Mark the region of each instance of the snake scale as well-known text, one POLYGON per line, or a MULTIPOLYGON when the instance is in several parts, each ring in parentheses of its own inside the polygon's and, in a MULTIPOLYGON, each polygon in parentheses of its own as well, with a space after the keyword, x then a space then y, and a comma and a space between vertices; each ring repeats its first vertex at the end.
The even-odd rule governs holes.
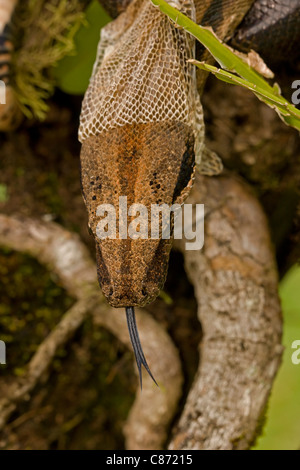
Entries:
MULTIPOLYGON (((195 69, 188 59, 211 60, 208 52, 194 41, 186 32, 170 22, 149 0, 99 0, 115 20, 102 29, 97 56, 89 86, 84 97, 80 119, 79 138, 82 144, 81 157, 81 176, 83 196, 88 211, 89 227, 95 239, 99 282, 107 301, 114 307, 125 307, 129 331, 142 384, 141 366, 143 365, 154 380, 143 353, 138 334, 134 311, 134 306, 143 306, 156 298, 165 281, 172 239, 130 238, 121 236, 120 215, 115 216, 118 229, 114 237, 99 239, 97 229, 101 215, 98 207, 112 205, 119 214, 121 198, 127 197, 127 205, 142 205, 150 210, 153 204, 182 205, 192 186, 196 167, 204 174, 215 175, 222 169, 218 157, 207 150, 204 144, 204 122, 200 98, 207 75, 195 69)), ((213 28, 220 39, 228 41, 246 51, 254 47, 263 57, 270 57, 275 45, 279 58, 287 54, 296 58, 300 27, 300 0, 169 0, 170 3, 199 24, 213 28)), ((4 59, 0 64, 0 78, 8 80, 8 61, 11 45, 7 39, 5 26, 12 11, 8 11, 0 26, 0 53, 4 59)), ((11 119, 13 105, 9 105, 11 110, 0 117, 0 122, 11 119)), ((4 10, 5 0, 0 0, 0 9, 4 10)), ((127 217, 128 224, 133 220, 133 215, 127 217)))

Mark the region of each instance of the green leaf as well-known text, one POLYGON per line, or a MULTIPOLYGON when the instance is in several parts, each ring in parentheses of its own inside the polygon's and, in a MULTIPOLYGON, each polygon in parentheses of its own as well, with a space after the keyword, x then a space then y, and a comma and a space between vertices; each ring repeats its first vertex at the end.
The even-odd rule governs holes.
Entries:
POLYGON ((193 63, 200 69, 213 73, 216 76, 221 80, 234 85, 239 85, 252 91, 261 101, 265 102, 268 106, 272 107, 285 122, 299 130, 300 130, 300 111, 290 104, 287 100, 281 99, 277 92, 271 93, 267 90, 263 89, 259 86, 257 86, 252 83, 237 76, 203 62, 191 61, 193 63))
POLYGON ((276 110, 285 123, 300 130, 300 111, 280 95, 277 85, 272 86, 257 72, 246 62, 239 56, 233 52, 231 48, 222 43, 217 37, 212 30, 198 25, 175 8, 171 6, 164 0, 150 0, 156 6, 180 27, 184 29, 192 35, 208 49, 220 66, 228 71, 237 73, 243 80, 233 74, 228 74, 224 71, 220 71, 214 67, 197 63, 198 67, 213 73, 220 79, 229 83, 241 85, 253 91, 257 97, 276 110))
POLYGON ((61 60, 54 72, 55 77, 57 81, 57 86, 67 93, 74 94, 83 94, 87 89, 95 60, 96 56, 97 48, 99 41, 101 28, 107 24, 111 19, 100 5, 98 1, 94 0, 89 6, 86 11, 86 24, 81 27, 75 36, 76 55, 72 56, 68 56, 61 60))

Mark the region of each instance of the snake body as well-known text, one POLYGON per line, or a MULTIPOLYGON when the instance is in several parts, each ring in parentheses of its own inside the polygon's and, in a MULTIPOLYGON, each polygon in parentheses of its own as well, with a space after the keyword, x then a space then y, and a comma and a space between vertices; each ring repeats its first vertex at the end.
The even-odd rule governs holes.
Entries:
MULTIPOLYGON (((99 283, 109 303, 115 307, 125 307, 130 334, 141 378, 141 364, 151 373, 141 348, 134 316, 134 306, 142 306, 154 300, 164 284, 172 241, 161 236, 157 239, 149 238, 123 239, 120 226, 120 215, 114 219, 119 230, 100 240, 97 231, 101 217, 98 207, 110 205, 120 214, 120 199, 126 197, 129 206, 142 204, 149 212, 153 205, 182 205, 192 186, 196 161, 200 168, 205 156, 203 113, 198 93, 195 68, 187 61, 195 57, 195 42, 185 31, 176 27, 148 0, 133 0, 118 18, 103 29, 92 77, 83 102, 79 135, 82 144, 81 159, 81 169, 83 193, 89 216, 89 226, 94 236, 96 244, 99 283)), ((186 0, 177 0, 176 6, 194 20, 213 27, 221 39, 228 39, 252 4, 253 0, 196 1, 186 0)), ((198 86, 202 87, 207 75, 203 73, 198 76, 198 86)), ((203 50, 199 57, 204 60, 208 54, 203 50)), ((129 216, 126 221, 130 224, 135 220, 129 216)))
POLYGON ((299 46, 300 36, 300 0, 256 0, 252 7, 235 33, 232 42, 232 44, 242 50, 247 51, 253 49, 261 55, 270 65, 286 62, 298 61, 300 56, 299 46))

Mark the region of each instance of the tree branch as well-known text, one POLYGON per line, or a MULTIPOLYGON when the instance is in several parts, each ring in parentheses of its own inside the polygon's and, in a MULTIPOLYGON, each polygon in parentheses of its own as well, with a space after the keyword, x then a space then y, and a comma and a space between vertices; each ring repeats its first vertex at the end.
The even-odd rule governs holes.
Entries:
MULTIPOLYGON (((58 225, 28 218, 0 215, 0 244, 15 250, 29 253, 47 266, 51 272, 55 272, 65 289, 78 300, 64 316, 55 329, 42 343, 28 365, 26 374, 8 387, 0 381, 0 388, 6 397, 0 401, 0 427, 2 427, 16 407, 18 402, 25 399, 39 381, 41 377, 51 366, 51 362, 58 348, 65 344, 80 326, 91 311, 95 324, 106 328, 131 349, 124 312, 112 308, 107 305, 100 293, 96 278, 96 267, 87 250, 77 235, 72 234, 58 225)), ((168 427, 175 413, 181 393, 182 376, 179 355, 169 336, 155 320, 144 311, 137 311, 137 320, 144 349, 149 363, 153 368, 156 377, 162 388, 158 389, 145 375, 142 395, 138 387, 137 395, 126 426, 127 447, 131 449, 142 448, 161 448, 166 440, 168 427)))
POLYGON ((266 219, 259 204, 246 185, 232 176, 224 176, 217 178, 199 177, 187 203, 205 202, 206 213, 205 224, 205 242, 203 251, 184 251, 184 240, 177 244, 184 254, 187 272, 195 288, 195 293, 198 303, 198 316, 205 334, 200 349, 201 358, 199 368, 179 422, 173 434, 169 449, 248 449, 255 436, 256 429, 261 420, 276 372, 279 366, 282 351, 281 340, 281 319, 276 266, 266 219))

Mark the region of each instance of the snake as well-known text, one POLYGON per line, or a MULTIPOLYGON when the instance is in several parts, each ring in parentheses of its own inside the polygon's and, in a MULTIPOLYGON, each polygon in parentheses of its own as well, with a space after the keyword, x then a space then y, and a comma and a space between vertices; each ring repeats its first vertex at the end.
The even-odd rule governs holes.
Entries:
MULTIPOLYGON (((109 304, 116 308, 125 308, 128 327, 142 386, 142 365, 156 383, 142 349, 135 317, 135 308, 146 305, 157 297, 165 282, 173 237, 143 237, 145 217, 135 232, 135 239, 123 236, 128 224, 132 224, 142 207, 150 211, 153 205, 182 206, 192 188, 196 169, 203 174, 211 176, 221 173, 222 165, 218 157, 205 146, 205 128, 201 100, 207 73, 195 69, 191 59, 211 61, 211 55, 187 33, 169 20, 150 0, 99 0, 114 20, 102 29, 92 76, 83 100, 80 118, 79 139, 82 145, 80 158, 82 191, 88 214, 88 226, 95 239, 98 281, 109 304), (109 215, 118 229, 99 238, 99 225, 109 215), (136 209, 134 213, 121 217, 121 206, 125 199, 127 205, 136 209), (111 207, 116 211, 109 213, 111 207)), ((275 47, 278 61, 290 56, 294 61, 299 55, 297 45, 300 38, 300 0, 167 0, 170 4, 199 24, 213 29, 218 38, 246 52, 254 48, 264 59, 272 58, 275 47)), ((6 79, 9 89, 8 59, 12 48, 6 33, 11 7, 0 23, 0 78, 6 79)), ((13 108, 10 104, 10 110, 0 114, 0 125, 13 117, 13 108)), ((4 4, 6 0, 0 0, 0 20, 4 4)), ((174 227, 174 213, 171 217, 171 234, 174 227)))

